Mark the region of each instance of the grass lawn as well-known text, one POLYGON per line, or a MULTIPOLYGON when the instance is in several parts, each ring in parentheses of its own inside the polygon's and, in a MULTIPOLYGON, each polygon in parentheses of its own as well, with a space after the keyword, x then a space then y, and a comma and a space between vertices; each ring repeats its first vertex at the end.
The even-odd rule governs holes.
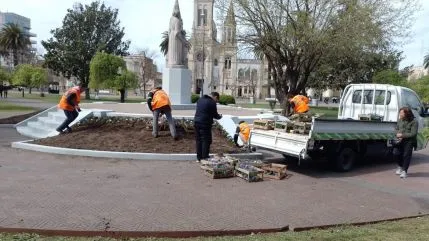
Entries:
POLYGON ((6 102, 0 101, 0 111, 31 111, 35 110, 34 108, 25 106, 22 106, 10 104, 6 102))
MULTIPOLYGON (((40 93, 35 93, 29 94, 26 92, 24 96, 24 99, 31 99, 38 100, 50 103, 58 103, 61 97, 61 95, 57 94, 51 94, 45 93, 45 97, 40 97, 40 93)), ((103 101, 116 102, 120 103, 120 97, 118 96, 103 96, 98 99, 94 99, 88 100, 84 99, 82 95, 81 103, 101 102, 103 101)), ((137 97, 133 96, 126 99, 125 98, 125 103, 139 103, 145 101, 142 97, 137 97)), ((22 94, 17 92, 13 92, 15 93, 9 93, 9 97, 20 98, 22 98, 22 94)))
MULTIPOLYGON (((243 236, 195 238, 185 239, 152 238, 130 239, 125 240, 158 241, 175 241, 179 240, 192 241, 261 241, 284 241, 288 240, 292 241, 305 241, 309 240, 322 241, 347 241, 351 240, 358 241, 373 241, 378 240, 401 241, 409 240, 416 241, 425 241, 429 240, 429 216, 411 219, 392 222, 387 222, 357 227, 349 226, 344 226, 321 230, 315 230, 299 232, 288 232, 273 234, 262 234, 243 236)), ((91 238, 69 237, 42 237, 35 234, 0 234, 0 241, 7 241, 32 240, 52 241, 56 240, 77 241, 84 241, 97 240, 101 241, 108 240, 114 240, 109 238, 91 238)))

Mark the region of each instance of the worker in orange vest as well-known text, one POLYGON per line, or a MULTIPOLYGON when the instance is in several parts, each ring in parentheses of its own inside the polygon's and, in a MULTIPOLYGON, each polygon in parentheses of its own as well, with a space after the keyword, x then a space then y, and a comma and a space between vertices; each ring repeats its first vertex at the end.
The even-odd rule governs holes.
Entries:
POLYGON ((65 133, 64 130, 65 128, 69 134, 72 130, 69 126, 69 124, 75 120, 77 118, 78 114, 81 110, 79 106, 82 91, 83 93, 85 89, 85 88, 81 86, 75 86, 66 91, 61 98, 58 107, 64 111, 66 118, 64 121, 56 130, 62 134, 65 133))
POLYGON ((289 98, 289 103, 290 103, 293 109, 293 113, 295 114, 299 114, 308 112, 310 108, 309 107, 309 98, 303 95, 297 95, 290 99, 289 98))
POLYGON ((176 141, 178 138, 176 131, 174 120, 172 116, 172 113, 170 100, 166 92, 160 87, 156 87, 149 93, 147 102, 149 108, 153 113, 153 123, 152 121, 153 129, 152 134, 155 138, 158 137, 158 118, 164 114, 165 114, 168 122, 171 135, 176 141))
POLYGON ((238 126, 237 126, 235 135, 234 136, 234 143, 235 143, 237 147, 241 147, 246 146, 249 144, 250 132, 250 127, 248 123, 244 121, 240 121, 238 126), (238 140, 239 136, 243 144, 243 146, 241 146, 238 144, 238 140))

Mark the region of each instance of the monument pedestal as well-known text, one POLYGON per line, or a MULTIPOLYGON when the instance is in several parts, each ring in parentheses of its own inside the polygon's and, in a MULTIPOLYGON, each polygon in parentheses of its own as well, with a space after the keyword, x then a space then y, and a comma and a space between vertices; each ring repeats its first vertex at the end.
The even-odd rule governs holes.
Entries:
POLYGON ((173 110, 174 109, 179 110, 195 109, 196 105, 191 103, 191 90, 192 86, 191 81, 191 70, 184 68, 165 68, 163 72, 162 87, 165 92, 169 95, 173 110))

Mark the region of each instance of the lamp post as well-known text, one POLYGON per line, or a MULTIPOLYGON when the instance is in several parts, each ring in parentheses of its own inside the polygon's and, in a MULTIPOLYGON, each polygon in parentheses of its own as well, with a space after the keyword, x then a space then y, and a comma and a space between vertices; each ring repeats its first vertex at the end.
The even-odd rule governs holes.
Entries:
POLYGON ((204 18, 205 16, 204 11, 205 10, 201 11, 201 16, 203 28, 202 48, 202 81, 201 86, 200 97, 202 98, 204 94, 204 90, 205 72, 205 51, 204 47, 205 43, 205 24, 206 24, 204 20, 205 20, 204 18))

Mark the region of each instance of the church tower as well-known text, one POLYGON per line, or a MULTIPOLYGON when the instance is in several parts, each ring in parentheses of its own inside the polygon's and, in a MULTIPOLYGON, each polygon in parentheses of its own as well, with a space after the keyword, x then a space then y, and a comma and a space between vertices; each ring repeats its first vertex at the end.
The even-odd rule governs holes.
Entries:
POLYGON ((221 78, 221 92, 231 95, 235 95, 237 71, 237 54, 238 46, 237 48, 236 29, 235 13, 234 10, 233 2, 234 1, 230 0, 230 4, 227 13, 222 31, 221 54, 221 59, 222 67, 220 72, 221 78))
POLYGON ((188 64, 189 68, 192 72, 192 77, 193 93, 199 94, 202 89, 204 94, 209 94, 211 91, 216 90, 217 84, 217 75, 214 67, 218 65, 218 60, 216 56, 218 46, 219 44, 216 40, 217 31, 215 23, 213 19, 214 0, 194 0, 194 17, 191 41, 192 46, 188 56, 188 64))

